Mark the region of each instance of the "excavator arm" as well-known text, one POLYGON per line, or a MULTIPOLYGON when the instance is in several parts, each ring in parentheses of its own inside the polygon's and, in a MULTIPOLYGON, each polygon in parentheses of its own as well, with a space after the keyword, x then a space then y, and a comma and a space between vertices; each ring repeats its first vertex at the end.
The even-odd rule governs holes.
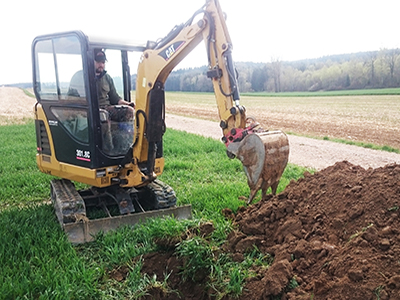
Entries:
POLYGON ((167 36, 156 43, 148 43, 148 49, 143 53, 138 67, 136 87, 136 127, 133 147, 129 155, 132 159, 122 171, 122 179, 126 186, 139 186, 153 180, 157 174, 162 172, 163 162, 162 156, 156 153, 160 151, 162 136, 165 131, 165 102, 164 85, 171 71, 203 40, 205 44, 208 60, 208 70, 207 75, 212 81, 216 99, 222 132, 223 140, 227 145, 234 140, 238 141, 240 137, 235 129, 244 129, 246 124, 246 117, 245 108, 239 104, 239 93, 237 80, 232 58, 232 44, 225 21, 224 15, 219 4, 218 0, 207 0, 206 4, 193 15, 186 23, 176 26, 167 36), (231 135, 232 130, 237 137, 231 135), (200 16, 196 22, 193 21, 200 16))

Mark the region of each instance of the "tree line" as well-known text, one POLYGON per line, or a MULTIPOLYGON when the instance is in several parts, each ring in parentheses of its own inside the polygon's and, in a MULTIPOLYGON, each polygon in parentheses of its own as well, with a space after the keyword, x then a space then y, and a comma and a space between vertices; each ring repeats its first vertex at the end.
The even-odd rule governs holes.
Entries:
MULTIPOLYGON (((320 58, 295 61, 289 62, 274 58, 269 63, 237 62, 235 66, 239 75, 238 80, 240 92, 276 92, 321 91, 400 87, 400 48, 394 49, 383 49, 376 51, 326 56, 320 58)), ((166 91, 201 92, 213 92, 212 82, 207 76, 207 66, 197 68, 181 69, 172 72, 167 79, 165 87, 166 91)), ((19 83, 6 86, 16 86, 24 88, 32 87, 32 83, 19 83)), ((136 74, 131 77, 132 89, 135 90, 136 74)))
MULTIPOLYGON (((309 59, 290 62, 273 59, 268 63, 238 62, 236 68, 239 75, 239 88, 241 92, 281 92, 314 91, 345 90, 358 89, 400 87, 400 49, 382 49, 377 51, 327 56, 315 59, 309 59)), ((207 66, 198 68, 182 69, 172 72, 167 80, 165 88, 169 91, 200 92, 213 92, 211 81, 206 75, 207 66)))

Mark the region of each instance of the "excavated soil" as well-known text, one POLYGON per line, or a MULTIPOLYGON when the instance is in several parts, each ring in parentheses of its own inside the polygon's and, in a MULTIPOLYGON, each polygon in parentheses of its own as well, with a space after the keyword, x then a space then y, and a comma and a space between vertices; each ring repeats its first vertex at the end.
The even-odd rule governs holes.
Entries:
MULTIPOLYGON (((329 167, 313 175, 306 173, 304 178, 289 184, 284 192, 269 199, 243 209, 235 216, 229 211, 225 211, 226 217, 233 219, 238 229, 231 234, 222 250, 231 254, 234 259, 240 261, 246 251, 251 250, 255 244, 262 252, 271 254, 275 259, 269 269, 261 268, 253 270, 257 275, 247 281, 242 295, 239 299, 360 299, 400 299, 400 227, 399 216, 400 194, 400 165, 395 164, 375 169, 365 169, 344 161, 329 167), (300 286, 290 291, 284 290, 293 277, 300 286)), ((178 273, 183 264, 171 251, 148 254, 144 258, 143 272, 154 274, 161 280, 170 271, 169 288, 179 291, 181 299, 210 299, 211 291, 205 290, 202 284, 206 278, 207 274, 199 274, 198 282, 189 281, 182 283, 178 273)), ((165 294, 160 290, 154 290, 152 295, 145 299, 179 299, 178 294, 165 294)))
POLYGON ((400 165, 389 165, 383 168, 371 169, 366 170, 346 162, 340 162, 313 175, 306 174, 305 178, 290 184, 283 193, 267 201, 261 202, 239 213, 235 220, 239 227, 238 233, 231 235, 227 248, 234 253, 244 252, 252 240, 263 252, 270 253, 275 257, 273 265, 270 269, 260 272, 257 278, 247 283, 247 289, 242 298, 253 299, 267 299, 268 295, 275 295, 281 291, 291 277, 295 276, 300 284, 298 288, 286 295, 286 299, 400 299, 400 239, 399 235, 400 165))

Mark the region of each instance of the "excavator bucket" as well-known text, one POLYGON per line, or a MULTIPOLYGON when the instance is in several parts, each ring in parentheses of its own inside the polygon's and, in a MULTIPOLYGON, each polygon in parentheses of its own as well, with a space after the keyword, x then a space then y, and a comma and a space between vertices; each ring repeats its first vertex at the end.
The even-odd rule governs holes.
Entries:
POLYGON ((262 197, 265 198, 268 189, 270 186, 274 195, 280 179, 287 164, 289 156, 289 143, 286 134, 281 131, 265 131, 267 132, 254 133, 246 136, 239 142, 234 142, 228 145, 227 150, 238 158, 242 162, 250 190, 249 203, 253 200, 257 192, 262 188, 262 197))

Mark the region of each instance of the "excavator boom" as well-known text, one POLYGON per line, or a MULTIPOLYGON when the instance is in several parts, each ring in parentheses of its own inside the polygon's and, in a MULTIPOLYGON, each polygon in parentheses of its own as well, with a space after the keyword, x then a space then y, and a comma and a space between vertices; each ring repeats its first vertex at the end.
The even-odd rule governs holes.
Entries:
POLYGON ((244 128, 246 123, 246 115, 244 107, 239 105, 239 94, 237 80, 232 58, 232 46, 222 10, 217 0, 207 0, 205 6, 199 10, 185 23, 175 27, 167 36, 157 43, 153 44, 151 48, 144 51, 139 64, 136 85, 136 105, 137 111, 136 128, 133 151, 133 160, 130 165, 126 166, 125 186, 135 186, 143 184, 154 179, 156 175, 154 169, 157 165, 156 153, 157 149, 157 144, 161 142, 165 127, 165 101, 164 84, 171 72, 201 41, 205 42, 208 60, 208 69, 207 76, 212 80, 219 115, 221 122, 222 136, 227 134, 234 128, 244 128), (140 170, 136 167, 143 162, 148 162, 141 176, 136 176, 140 170), (194 22, 197 16, 203 17, 194 22), (135 168, 135 173, 129 170, 135 168))

